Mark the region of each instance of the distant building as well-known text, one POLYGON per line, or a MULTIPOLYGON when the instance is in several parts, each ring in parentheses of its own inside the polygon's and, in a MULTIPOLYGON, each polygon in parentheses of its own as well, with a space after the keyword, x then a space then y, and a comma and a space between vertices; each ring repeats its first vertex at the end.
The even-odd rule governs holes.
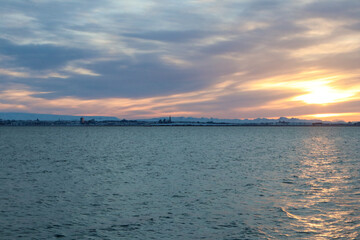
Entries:
POLYGON ((172 120, 170 115, 168 119, 165 119, 167 118, 161 119, 157 122, 161 124, 172 123, 172 120))
POLYGON ((286 126, 289 125, 289 122, 285 121, 281 121, 277 122, 277 125, 285 126, 284 125, 286 126))

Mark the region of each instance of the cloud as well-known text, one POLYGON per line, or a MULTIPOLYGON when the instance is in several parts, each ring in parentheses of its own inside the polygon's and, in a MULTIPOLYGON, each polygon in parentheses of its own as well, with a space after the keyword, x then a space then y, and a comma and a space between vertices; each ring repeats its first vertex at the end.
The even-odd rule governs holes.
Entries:
POLYGON ((313 1, 305 6, 304 11, 307 15, 331 19, 345 19, 349 20, 358 19, 358 12, 360 8, 360 3, 354 0, 352 1, 347 1, 335 0, 329 1, 321 0, 319 1, 313 1))
MULTIPOLYGON (((97 114, 105 110, 111 113, 124 111, 126 116, 153 115, 165 113, 189 114, 243 117, 288 116, 315 114, 312 108, 320 113, 335 111, 338 102, 323 107, 293 100, 307 93, 305 88, 284 86, 283 82, 314 82, 323 77, 319 72, 324 72, 328 75, 339 76, 331 85, 336 93, 359 86, 359 56, 360 47, 359 28, 360 18, 358 14, 360 7, 359 1, 317 1, 245 0, 203 1, 199 0, 170 2, 165 0, 153 1, 136 0, 132 1, 55 1, 45 0, 19 1, 3 0, 0 12, 0 57, 1 91, 28 91, 36 104, 18 103, 30 110, 62 111, 66 113, 80 110, 72 102, 79 102, 82 108, 97 114), (59 105, 54 104, 55 99, 63 102, 59 105), (136 104, 126 107, 131 100, 136 104), (93 104, 93 107, 83 107, 87 104, 93 104), (111 107, 106 107, 106 103, 111 103, 111 107)), ((345 103, 355 100, 347 99, 345 103)))
POLYGON ((91 76, 100 76, 100 74, 98 74, 88 69, 75 67, 71 66, 68 66, 64 68, 65 71, 70 72, 77 74, 91 76))
POLYGON ((0 69, 0 75, 5 75, 9 76, 16 77, 24 78, 30 76, 27 73, 15 71, 8 69, 0 69))
POLYGON ((91 51, 86 51, 79 49, 75 49, 63 47, 53 46, 55 45, 43 44, 39 45, 35 44, 23 45, 18 45, 14 44, 9 41, 0 38, 0 53, 7 56, 13 57, 13 61, 15 66, 22 67, 26 67, 30 69, 37 70, 52 69, 57 68, 63 66, 68 62, 76 59, 80 59, 92 56, 91 51))
POLYGON ((211 32, 190 30, 186 31, 180 31, 168 30, 166 31, 155 31, 151 32, 133 33, 127 33, 123 35, 123 36, 148 40, 152 40, 164 42, 169 42, 182 43, 196 40, 197 39, 202 39, 209 36, 216 34, 211 32))

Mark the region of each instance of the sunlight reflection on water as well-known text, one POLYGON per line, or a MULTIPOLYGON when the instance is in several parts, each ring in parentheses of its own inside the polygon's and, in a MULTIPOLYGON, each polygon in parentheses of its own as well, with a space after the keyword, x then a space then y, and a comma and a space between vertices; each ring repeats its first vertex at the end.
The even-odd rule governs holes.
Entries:
POLYGON ((358 208, 354 208, 354 204, 358 204, 359 198, 351 189, 356 183, 353 177, 351 165, 342 164, 348 160, 342 158, 341 151, 333 137, 324 135, 326 136, 318 136, 305 139, 302 149, 301 173, 299 176, 300 189, 296 189, 303 197, 295 201, 289 200, 282 209, 286 213, 289 218, 294 219, 290 223, 296 232, 303 233, 314 233, 315 239, 335 239, 340 238, 355 239, 359 236, 359 232, 355 229, 359 229, 360 225, 358 208))

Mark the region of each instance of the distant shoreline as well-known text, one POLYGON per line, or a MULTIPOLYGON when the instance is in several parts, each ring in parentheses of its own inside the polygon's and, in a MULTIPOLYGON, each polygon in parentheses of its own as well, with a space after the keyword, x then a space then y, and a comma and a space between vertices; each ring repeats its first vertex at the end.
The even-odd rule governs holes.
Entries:
POLYGON ((81 121, 43 121, 35 120, 37 121, 29 120, 4 120, 0 122, 0 126, 21 127, 87 127, 360 127, 360 122, 350 123, 285 123, 281 122, 269 123, 244 123, 240 124, 232 123, 215 123, 181 122, 177 122, 165 123, 142 121, 132 120, 110 121, 93 121, 95 120, 79 122, 81 121))

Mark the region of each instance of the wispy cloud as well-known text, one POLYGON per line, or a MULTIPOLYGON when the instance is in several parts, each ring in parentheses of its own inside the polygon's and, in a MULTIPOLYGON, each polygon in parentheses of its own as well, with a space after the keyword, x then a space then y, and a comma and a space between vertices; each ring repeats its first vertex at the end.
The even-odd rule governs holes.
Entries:
POLYGON ((68 66, 64 68, 65 71, 70 72, 77 74, 83 75, 94 76, 100 76, 100 74, 98 74, 88 69, 76 67, 70 66, 68 66))
POLYGON ((0 75, 5 75, 15 77, 21 77, 19 78, 23 77, 22 78, 30 76, 27 73, 23 72, 15 71, 8 69, 1 69, 0 67, 0 75))

